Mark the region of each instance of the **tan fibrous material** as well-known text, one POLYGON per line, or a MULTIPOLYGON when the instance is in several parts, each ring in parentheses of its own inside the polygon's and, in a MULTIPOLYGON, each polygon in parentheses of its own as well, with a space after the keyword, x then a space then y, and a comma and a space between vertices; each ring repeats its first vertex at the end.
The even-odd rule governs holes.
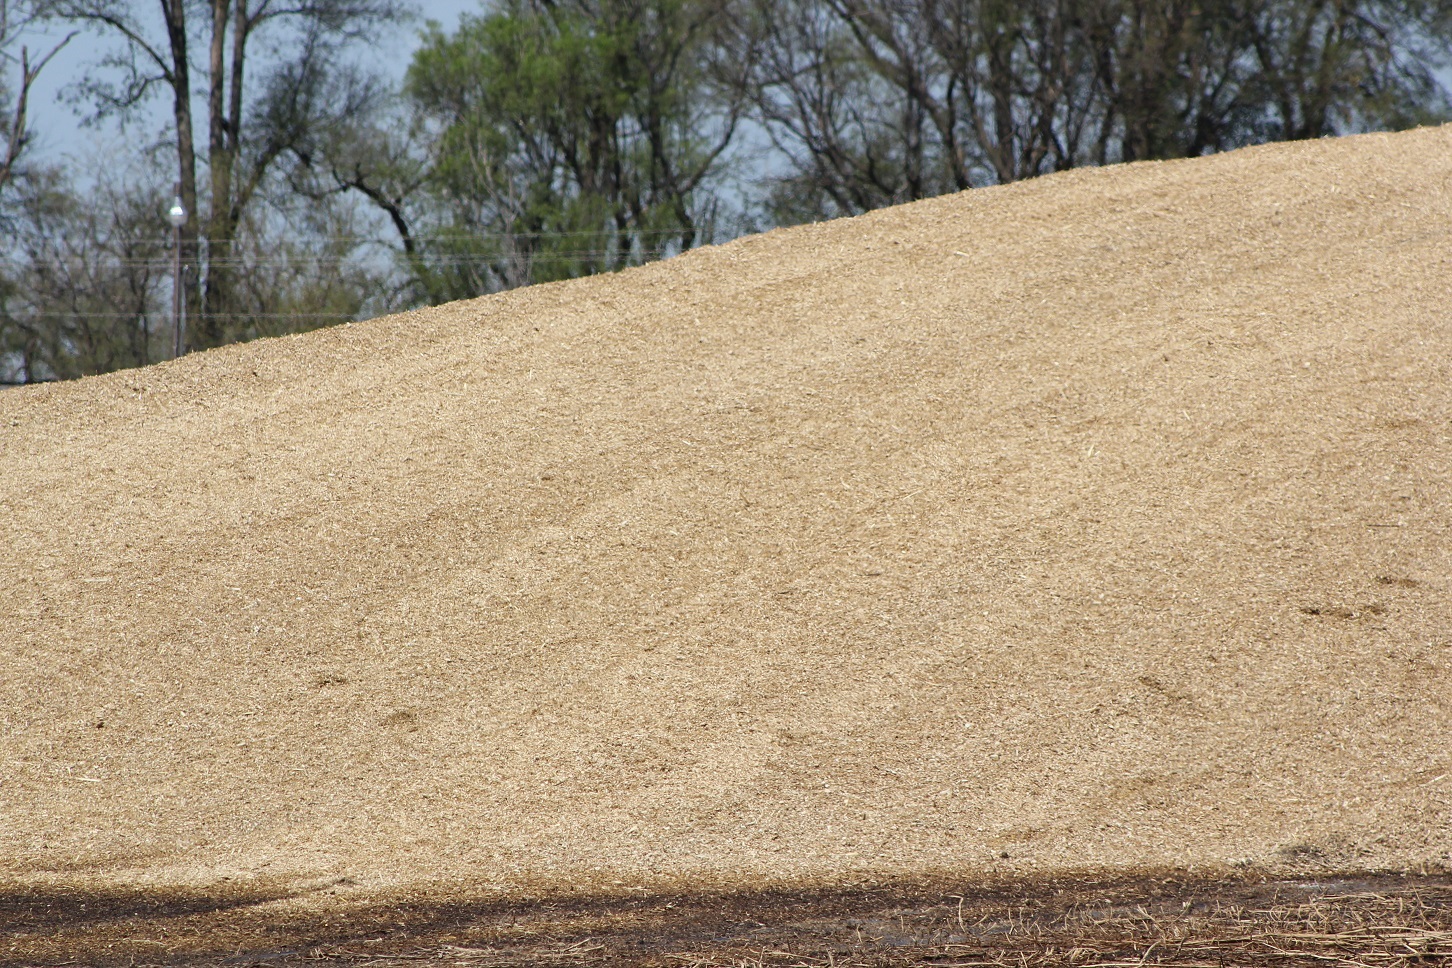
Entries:
POLYGON ((1205 159, 1086 170, 738 240, 616 275, 538 287, 288 338, 228 348, 133 372, 0 393, 0 880, 179 885, 264 878, 368 888, 513 891, 598 885, 612 890, 1132 866, 1390 868, 1448 863, 1452 827, 1452 128, 1255 148, 1205 159))

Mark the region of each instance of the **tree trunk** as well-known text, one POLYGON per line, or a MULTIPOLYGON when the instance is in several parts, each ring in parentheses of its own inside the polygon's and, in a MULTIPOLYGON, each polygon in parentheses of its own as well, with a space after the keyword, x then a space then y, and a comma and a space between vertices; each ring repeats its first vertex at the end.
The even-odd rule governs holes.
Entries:
POLYGON ((209 135, 208 151, 211 186, 210 210, 207 225, 208 268, 203 301, 203 319, 199 334, 204 346, 220 346, 227 338, 227 324, 232 312, 234 226, 230 223, 236 156, 235 128, 227 110, 227 82, 226 47, 231 0, 210 0, 211 32, 209 51, 210 86, 208 95, 209 135))
MULTIPOLYGON (((199 303, 195 287, 186 283, 186 271, 190 270, 192 280, 199 270, 198 211, 195 146, 192 118, 187 34, 184 0, 160 0, 170 47, 173 97, 177 139, 178 179, 182 204, 189 216, 180 231, 181 252, 184 269, 184 297, 188 319, 198 319, 199 303)), ((197 343, 194 336, 189 342, 197 343)))

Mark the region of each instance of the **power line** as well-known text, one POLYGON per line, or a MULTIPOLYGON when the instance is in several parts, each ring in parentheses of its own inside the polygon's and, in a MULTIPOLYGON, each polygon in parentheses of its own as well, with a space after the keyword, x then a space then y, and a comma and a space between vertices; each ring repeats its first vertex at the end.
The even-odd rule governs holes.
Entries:
MULTIPOLYGON (((203 314, 204 319, 305 319, 328 318, 343 321, 354 320, 354 315, 335 311, 317 311, 313 312, 278 313, 248 312, 209 313, 203 314)), ((100 313, 59 311, 49 310, 25 315, 27 319, 47 319, 52 318, 75 319, 111 319, 142 320, 156 318, 166 319, 168 314, 162 310, 128 313, 100 313)))
MULTIPOLYGON (((602 261, 619 258, 626 264, 632 264, 637 253, 603 249, 585 249, 560 252, 469 254, 442 256, 423 254, 417 257, 424 265, 446 267, 476 265, 517 259, 532 264, 552 264, 590 260, 602 261)), ((218 269, 240 269, 337 268, 349 265, 366 268, 361 257, 355 256, 301 256, 295 259, 258 261, 234 258, 206 260, 206 267, 218 269)), ((148 268, 169 272, 169 258, 104 260, 93 268, 148 268)), ((0 263, 21 267, 38 266, 55 267, 76 265, 76 261, 63 258, 38 259, 12 256, 0 258, 0 263)))
MULTIPOLYGON (((675 238, 694 233, 681 229, 629 229, 622 232, 611 229, 527 232, 504 231, 468 232, 410 236, 411 242, 421 245, 491 242, 530 241, 582 238, 614 238, 624 240, 636 240, 646 238, 675 238)), ((301 234, 302 239, 311 244, 342 244, 358 246, 367 245, 399 247, 404 241, 392 235, 385 238, 375 235, 315 235, 301 234)), ((243 245, 255 240, 241 238, 224 241, 222 245, 243 245)), ((203 246, 210 244, 208 239, 201 237, 196 241, 203 246)), ((158 236, 153 240, 162 245, 158 236)))
MULTIPOLYGON (((620 232, 597 230, 535 232, 490 232, 419 236, 410 237, 413 244, 422 246, 519 242, 524 241, 535 243, 556 240, 586 238, 620 238, 627 248, 631 240, 679 238, 689 233, 678 229, 642 230, 620 232)), ((379 246, 401 251, 402 240, 394 238, 385 239, 374 236, 309 236, 304 237, 308 243, 322 245, 379 246)), ((245 240, 232 240, 222 245, 238 246, 249 243, 245 240)), ((198 238, 198 243, 203 246, 210 244, 206 238, 198 238)), ((700 244, 711 244, 708 240, 700 244)))

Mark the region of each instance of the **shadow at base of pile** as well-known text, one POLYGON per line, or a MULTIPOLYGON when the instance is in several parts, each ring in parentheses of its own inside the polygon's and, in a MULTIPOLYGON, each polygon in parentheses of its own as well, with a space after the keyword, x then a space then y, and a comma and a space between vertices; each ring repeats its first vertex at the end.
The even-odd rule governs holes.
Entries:
POLYGON ((0 965, 499 965, 778 966, 801 965, 1265 965, 1346 963, 1415 964, 1452 963, 1452 871, 1309 873, 1298 878, 1237 871, 1218 874, 1154 871, 902 881, 836 887, 502 900, 400 899, 305 907, 272 904, 319 892, 234 886, 212 891, 86 891, 56 888, 0 888, 0 965))

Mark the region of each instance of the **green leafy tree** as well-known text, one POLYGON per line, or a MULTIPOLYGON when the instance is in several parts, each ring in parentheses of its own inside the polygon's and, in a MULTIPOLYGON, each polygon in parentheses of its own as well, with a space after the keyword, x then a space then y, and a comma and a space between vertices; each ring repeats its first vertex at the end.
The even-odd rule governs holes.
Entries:
POLYGON ((455 33, 431 25, 407 75, 406 94, 430 143, 425 180, 427 240, 419 243, 416 270, 427 297, 435 300, 615 269, 685 249, 711 237, 718 209, 711 191, 744 109, 744 92, 719 82, 720 33, 729 25, 727 4, 697 0, 579 0, 573 3, 508 0, 484 15, 463 18, 455 33))

